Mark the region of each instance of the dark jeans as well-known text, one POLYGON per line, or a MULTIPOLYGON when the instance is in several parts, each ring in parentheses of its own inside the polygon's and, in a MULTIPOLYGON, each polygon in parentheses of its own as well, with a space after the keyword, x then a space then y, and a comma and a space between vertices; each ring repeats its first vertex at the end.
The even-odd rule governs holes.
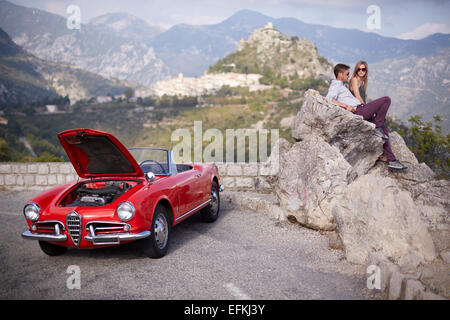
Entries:
MULTIPOLYGON (((363 116, 364 120, 371 122, 375 124, 377 128, 381 128, 386 135, 389 136, 389 132, 388 131, 384 124, 389 107, 390 107, 391 101, 390 97, 387 96, 380 98, 363 105, 358 105, 355 114, 363 116)), ((396 159, 391 149, 390 142, 388 138, 384 143, 383 148, 384 152, 383 153, 386 157, 388 161, 395 161, 396 159)))

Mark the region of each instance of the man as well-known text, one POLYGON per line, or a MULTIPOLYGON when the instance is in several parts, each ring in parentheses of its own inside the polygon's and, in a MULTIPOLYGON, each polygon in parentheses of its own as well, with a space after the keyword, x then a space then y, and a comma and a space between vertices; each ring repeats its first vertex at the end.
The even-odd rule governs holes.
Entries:
POLYGON ((402 170, 408 167, 397 160, 391 149, 388 131, 384 124, 387 112, 390 106, 391 100, 387 96, 377 99, 366 104, 362 104, 358 99, 354 97, 348 88, 344 86, 344 83, 348 81, 350 73, 350 67, 344 64, 337 64, 334 69, 336 80, 333 80, 329 88, 326 98, 343 108, 351 112, 362 116, 364 120, 374 123, 380 137, 384 138, 383 155, 390 168, 402 170))

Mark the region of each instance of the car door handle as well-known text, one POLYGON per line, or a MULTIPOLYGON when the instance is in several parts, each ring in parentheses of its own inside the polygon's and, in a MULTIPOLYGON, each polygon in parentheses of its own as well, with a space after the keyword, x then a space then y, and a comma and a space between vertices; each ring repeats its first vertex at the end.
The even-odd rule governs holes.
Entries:
POLYGON ((200 173, 195 175, 197 176, 195 177, 201 177, 202 174, 200 173))

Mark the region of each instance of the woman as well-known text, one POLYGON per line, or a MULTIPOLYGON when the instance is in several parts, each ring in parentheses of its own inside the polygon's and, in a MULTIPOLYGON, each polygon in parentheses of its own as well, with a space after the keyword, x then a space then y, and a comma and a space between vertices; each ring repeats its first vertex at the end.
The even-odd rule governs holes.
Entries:
MULTIPOLYGON (((358 61, 356 65, 352 76, 350 82, 349 88, 353 95, 363 104, 367 104, 366 98, 366 94, 368 82, 368 66, 367 62, 363 61, 358 61)), ((383 154, 377 159, 380 161, 387 162, 387 157, 383 154)), ((374 117, 377 115, 375 113, 374 117)))
POLYGON ((366 93, 368 82, 368 64, 364 61, 358 61, 356 65, 352 76, 350 81, 349 88, 353 95, 363 104, 367 104, 366 97, 366 93))

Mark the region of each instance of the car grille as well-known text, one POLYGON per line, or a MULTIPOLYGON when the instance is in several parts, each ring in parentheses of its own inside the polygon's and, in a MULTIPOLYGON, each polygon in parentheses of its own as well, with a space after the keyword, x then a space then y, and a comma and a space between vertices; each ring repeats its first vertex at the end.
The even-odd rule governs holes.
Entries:
POLYGON ((82 229, 82 219, 80 215, 74 211, 71 211, 66 217, 66 224, 68 232, 73 243, 77 246, 79 245, 81 237, 82 229))

